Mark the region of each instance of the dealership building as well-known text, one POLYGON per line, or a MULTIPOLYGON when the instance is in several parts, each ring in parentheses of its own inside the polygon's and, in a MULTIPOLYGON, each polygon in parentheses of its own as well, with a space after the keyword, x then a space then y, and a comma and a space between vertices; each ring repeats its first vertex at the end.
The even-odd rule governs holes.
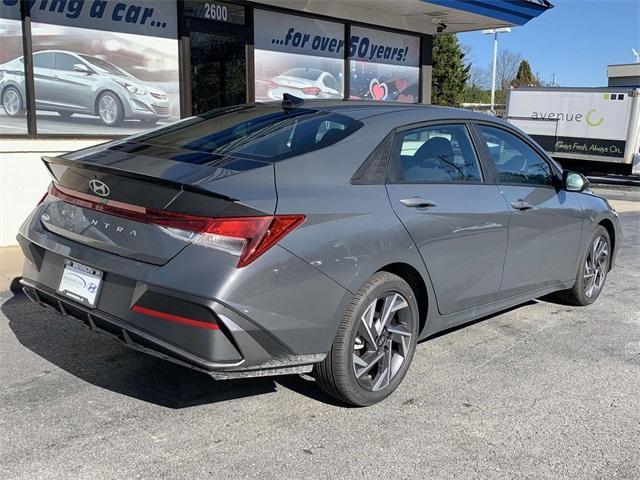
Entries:
POLYGON ((39 158, 87 147, 220 107, 246 102, 279 100, 287 92, 303 98, 357 99, 429 103, 431 95, 432 41, 436 34, 506 27, 521 26, 552 7, 546 0, 276 0, 272 1, 126 0, 0 0, 0 224, 0 247, 14 244, 18 227, 42 195, 50 179, 39 158))

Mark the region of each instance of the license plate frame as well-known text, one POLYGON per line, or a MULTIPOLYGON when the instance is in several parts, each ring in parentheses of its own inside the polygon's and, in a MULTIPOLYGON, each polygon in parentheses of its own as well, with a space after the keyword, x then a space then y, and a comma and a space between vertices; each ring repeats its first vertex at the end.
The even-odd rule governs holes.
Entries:
POLYGON ((95 308, 102 288, 104 276, 104 272, 90 266, 69 259, 65 259, 63 266, 61 275, 57 290, 58 293, 79 303, 90 308, 95 308))

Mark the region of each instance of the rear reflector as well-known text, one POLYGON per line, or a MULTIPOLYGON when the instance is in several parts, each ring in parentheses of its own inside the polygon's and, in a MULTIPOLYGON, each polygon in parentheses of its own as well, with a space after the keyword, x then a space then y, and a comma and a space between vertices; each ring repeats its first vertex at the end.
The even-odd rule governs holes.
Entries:
POLYGON ((112 200, 108 200, 68 189, 52 182, 47 193, 61 200, 77 206, 144 223, 156 225, 175 231, 195 232, 201 235, 195 240, 200 245, 224 251, 239 256, 237 267, 243 267, 251 263, 304 221, 306 217, 302 215, 278 215, 243 217, 213 218, 142 207, 112 200))
POLYGON ((206 322, 163 312, 136 305, 134 305, 131 310, 137 313, 165 320, 188 325, 196 327, 214 330, 219 330, 220 328, 216 323, 206 322))

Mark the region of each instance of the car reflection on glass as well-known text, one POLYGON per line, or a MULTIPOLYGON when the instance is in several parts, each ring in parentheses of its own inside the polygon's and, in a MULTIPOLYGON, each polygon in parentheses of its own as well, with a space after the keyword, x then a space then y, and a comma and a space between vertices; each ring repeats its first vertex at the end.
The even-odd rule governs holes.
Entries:
POLYGON ((268 85, 268 95, 271 100, 281 100, 285 92, 303 99, 340 99, 342 96, 339 83, 332 74, 318 69, 310 68, 295 68, 287 71, 282 74, 271 79, 268 85))
MULTIPOLYGON (((119 126, 124 120, 135 119, 150 125, 155 124, 158 120, 168 118, 171 112, 170 103, 166 92, 141 81, 117 66, 105 60, 80 53, 58 50, 46 50, 34 54, 33 59, 36 109, 46 111, 55 111, 64 119, 76 114, 96 116, 107 126, 119 126)), ((13 117, 23 116, 26 108, 26 96, 23 57, 19 57, 0 66, 0 99, 6 115, 13 117)))

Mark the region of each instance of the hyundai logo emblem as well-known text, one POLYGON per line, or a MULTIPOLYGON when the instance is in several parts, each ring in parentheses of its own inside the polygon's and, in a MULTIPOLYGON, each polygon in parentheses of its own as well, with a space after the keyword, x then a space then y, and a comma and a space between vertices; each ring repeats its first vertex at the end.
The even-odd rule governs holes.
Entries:
POLYGON ((110 193, 110 189, 105 183, 101 181, 96 179, 89 180, 89 186, 92 191, 96 194, 103 197, 107 197, 110 193))

